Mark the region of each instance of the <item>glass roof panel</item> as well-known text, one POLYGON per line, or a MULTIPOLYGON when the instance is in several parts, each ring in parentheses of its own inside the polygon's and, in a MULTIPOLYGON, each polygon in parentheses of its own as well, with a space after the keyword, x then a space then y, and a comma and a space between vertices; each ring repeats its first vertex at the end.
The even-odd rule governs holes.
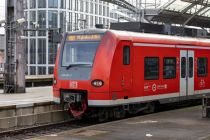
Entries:
POLYGON ((203 16, 209 17, 210 15, 210 7, 207 8, 198 14, 198 15, 203 16))
POLYGON ((192 14, 193 14, 203 7, 204 6, 198 5, 193 6, 192 8, 187 11, 187 13, 192 14))
POLYGON ((180 1, 182 0, 177 0, 170 5, 171 6, 166 7, 166 10, 168 10, 180 12, 184 9, 190 5, 191 5, 191 3, 180 1))
POLYGON ((203 7, 208 4, 209 6, 210 4, 210 0, 203 0, 201 1, 203 5, 199 4, 193 4, 193 2, 198 2, 198 0, 168 0, 168 1, 166 0, 162 0, 162 2, 164 1, 164 5, 160 8, 163 9, 164 9, 177 12, 181 12, 185 10, 186 10, 185 12, 189 14, 193 14, 198 11, 197 15, 208 17, 210 17, 210 6, 208 7, 207 5, 204 9, 203 7), (174 2, 172 4, 168 5, 170 2, 174 2), (199 10, 200 9, 203 8, 200 12, 199 10))
POLYGON ((193 14, 198 11, 197 15, 208 17, 210 17, 210 0, 125 0, 136 7, 146 8, 150 9, 151 8, 159 9, 163 9, 171 11, 180 12, 184 12, 189 14, 193 14), (198 3, 200 1, 202 3, 198 4, 193 4, 194 2, 198 3), (202 11, 200 11, 198 10, 202 8, 203 8, 202 11), (209 5, 204 8, 203 7, 208 4, 209 5), (173 3, 171 4, 169 6, 169 3, 173 3))

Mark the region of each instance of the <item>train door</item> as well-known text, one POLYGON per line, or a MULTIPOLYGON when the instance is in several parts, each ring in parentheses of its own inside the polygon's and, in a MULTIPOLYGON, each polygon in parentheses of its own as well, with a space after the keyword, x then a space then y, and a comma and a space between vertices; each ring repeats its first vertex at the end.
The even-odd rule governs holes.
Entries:
POLYGON ((131 59, 132 55, 131 52, 132 54, 131 48, 132 44, 131 41, 121 41, 120 43, 120 47, 122 51, 123 63, 121 68, 122 69, 118 71, 120 72, 121 70, 121 85, 122 89, 124 92, 125 93, 124 98, 128 98, 129 96, 129 94, 131 90, 132 82, 131 84, 132 80, 132 63, 131 59))
POLYGON ((194 93, 194 51, 181 50, 180 53, 180 96, 182 96, 193 95, 194 93))

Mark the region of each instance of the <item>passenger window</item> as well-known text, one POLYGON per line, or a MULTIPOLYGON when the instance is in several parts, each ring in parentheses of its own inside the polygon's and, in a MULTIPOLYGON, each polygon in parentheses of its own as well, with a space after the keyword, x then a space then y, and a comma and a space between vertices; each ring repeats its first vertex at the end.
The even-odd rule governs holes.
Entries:
POLYGON ((159 78, 159 58, 157 57, 145 57, 144 60, 144 79, 147 80, 158 80, 159 78))
POLYGON ((125 65, 129 65, 130 63, 130 47, 128 46, 124 46, 123 51, 123 64, 125 65))
POLYGON ((189 78, 192 78, 193 76, 193 57, 189 57, 189 78))
POLYGON ((200 57, 199 59, 198 57, 197 64, 197 73, 198 77, 206 77, 208 73, 208 59, 204 57, 200 57))
POLYGON ((181 59, 181 78, 185 78, 186 76, 186 59, 187 58, 183 57, 181 59))
POLYGON ((169 57, 171 58, 167 57, 169 58, 164 58, 163 61, 163 78, 166 79, 171 79, 176 78, 176 58, 174 57, 169 57))

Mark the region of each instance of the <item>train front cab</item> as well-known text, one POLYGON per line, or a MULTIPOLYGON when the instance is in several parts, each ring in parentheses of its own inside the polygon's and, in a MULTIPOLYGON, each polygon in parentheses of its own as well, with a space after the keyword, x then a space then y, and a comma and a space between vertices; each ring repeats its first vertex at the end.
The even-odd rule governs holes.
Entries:
POLYGON ((116 45, 116 41, 109 32, 103 32, 105 31, 98 32, 94 32, 81 31, 70 34, 66 34, 66 35, 61 45, 61 47, 58 53, 54 73, 55 80, 53 87, 54 98, 57 103, 68 103, 68 108, 69 106, 71 112, 75 117, 80 116, 86 111, 88 107, 97 107, 106 105, 106 101, 110 101, 109 90, 109 75, 112 62, 113 53, 116 45))

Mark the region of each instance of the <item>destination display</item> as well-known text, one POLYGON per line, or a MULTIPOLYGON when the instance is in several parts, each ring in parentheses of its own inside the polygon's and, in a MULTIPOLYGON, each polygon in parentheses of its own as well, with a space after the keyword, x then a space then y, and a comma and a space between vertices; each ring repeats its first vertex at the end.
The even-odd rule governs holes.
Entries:
POLYGON ((91 34, 93 35, 71 35, 67 36, 67 41, 100 41, 101 39, 101 35, 95 34, 91 34))

